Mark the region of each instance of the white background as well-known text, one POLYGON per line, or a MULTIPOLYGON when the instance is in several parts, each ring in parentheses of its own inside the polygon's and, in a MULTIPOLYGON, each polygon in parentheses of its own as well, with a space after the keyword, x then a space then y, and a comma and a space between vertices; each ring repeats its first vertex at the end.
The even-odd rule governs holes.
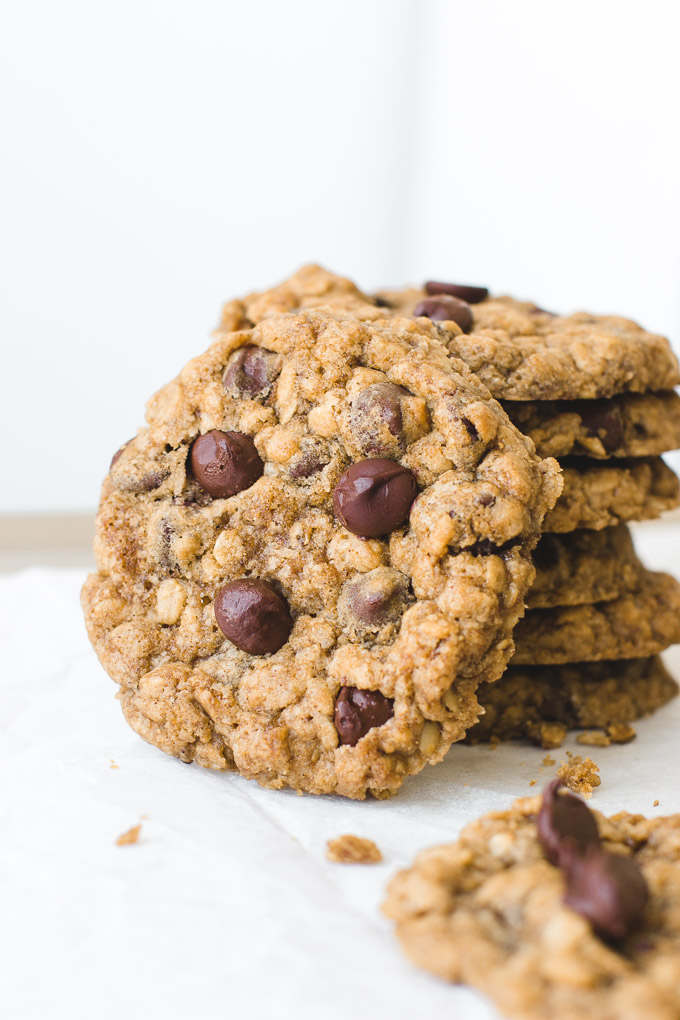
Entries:
POLYGON ((483 283, 564 311, 579 307, 631 315, 652 329, 680 339, 680 151, 678 128, 680 7, 673 1, 578 0, 567 5, 530 0, 383 0, 193 1, 4 0, 0 30, 0 120, 1 372, 0 426, 6 439, 0 486, 0 512, 92 509, 111 454, 142 422, 144 400, 206 344, 223 298, 270 285, 310 259, 357 278, 365 286, 447 277, 483 283))

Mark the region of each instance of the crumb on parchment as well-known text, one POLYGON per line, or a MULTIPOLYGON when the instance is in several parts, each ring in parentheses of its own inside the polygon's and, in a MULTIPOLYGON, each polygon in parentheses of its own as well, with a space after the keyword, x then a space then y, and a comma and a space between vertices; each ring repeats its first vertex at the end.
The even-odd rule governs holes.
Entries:
POLYGON ((582 745, 590 746, 609 747, 612 741, 610 737, 603 730, 586 730, 577 737, 577 742, 582 745))
POLYGON ((136 844, 138 842, 142 826, 141 824, 137 824, 119 836, 116 841, 116 845, 121 846, 136 844))
POLYGON ((584 759, 579 755, 575 755, 567 751, 568 762, 562 761, 556 776, 570 789, 574 792, 579 793, 589 799, 592 795, 593 789, 601 784, 601 780, 599 776, 599 766, 588 757, 584 759))
POLYGON ((627 743, 636 738, 636 731, 630 723, 616 723, 608 726, 606 730, 608 736, 613 743, 627 743))
POLYGON ((337 863, 368 864, 381 862, 383 858, 380 850, 372 840, 349 834, 345 834, 327 841, 326 856, 328 860, 337 863))
POLYGON ((550 755, 546 755, 542 760, 542 765, 546 767, 551 767, 556 764, 555 759, 550 755))
POLYGON ((660 802, 658 799, 655 799, 653 803, 653 805, 654 807, 659 806, 660 802))
POLYGON ((567 734, 567 728, 563 723, 555 722, 541 721, 530 725, 528 729, 527 734, 532 741, 540 745, 543 749, 548 750, 560 747, 563 743, 567 734))

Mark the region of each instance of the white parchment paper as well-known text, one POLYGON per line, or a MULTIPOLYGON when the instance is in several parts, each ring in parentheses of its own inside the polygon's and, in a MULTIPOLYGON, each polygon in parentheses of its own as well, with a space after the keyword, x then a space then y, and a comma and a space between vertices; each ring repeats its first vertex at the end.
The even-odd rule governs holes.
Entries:
MULTIPOLYGON (((476 1020, 498 1016, 477 993, 447 985, 415 970, 404 957, 379 909, 386 880, 426 845, 453 839, 468 820, 540 789, 556 770, 541 764, 546 752, 529 746, 453 747, 443 763, 409 780, 394 800, 362 803, 268 791, 235 775, 212 773, 165 756, 130 732, 114 699, 115 687, 98 664, 85 636, 78 599, 84 571, 38 569, 0 577, 0 911, 0 1013, 9 1020, 102 1020, 144 1017, 182 1020, 229 1017, 286 1020, 419 1017, 425 1013, 476 1020), (346 832, 374 838, 385 856, 384 864, 369 867, 333 865, 324 859, 325 840, 346 832), (135 846, 117 847, 115 838, 141 820, 141 839, 135 846)), ((636 724, 638 738, 629 745, 587 749, 572 741, 551 755, 559 762, 567 747, 597 760, 603 779, 590 804, 605 812, 626 809, 650 815, 680 811, 680 699, 650 719, 636 724)), ((647 524, 638 537, 650 566, 680 571, 680 527, 647 524)), ((666 654, 671 669, 680 676, 680 648, 666 654)))

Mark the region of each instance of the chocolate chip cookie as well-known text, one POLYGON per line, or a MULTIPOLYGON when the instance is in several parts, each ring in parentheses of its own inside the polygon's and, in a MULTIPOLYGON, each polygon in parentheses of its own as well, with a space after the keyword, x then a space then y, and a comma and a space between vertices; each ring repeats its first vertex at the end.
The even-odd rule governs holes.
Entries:
POLYGON ((119 685, 124 715, 138 734, 168 753, 210 768, 235 770, 266 785, 355 797, 388 795, 423 765, 436 762, 477 718, 476 688, 500 676, 512 651, 512 633, 534 573, 530 558, 546 510, 555 502, 561 482, 555 461, 541 461, 482 384, 444 350, 436 325, 427 319, 360 321, 344 311, 265 315, 257 326, 224 333, 148 403, 147 426, 118 452, 104 483, 96 530, 97 572, 87 580, 82 597, 89 634, 103 665, 119 685))
POLYGON ((660 457, 601 462, 580 458, 568 458, 560 462, 563 471, 564 487, 559 500, 544 522, 544 530, 548 532, 570 532, 579 528, 602 529, 622 522, 652 519, 680 505, 680 487, 677 477, 660 457))
POLYGON ((484 381, 496 399, 516 401, 551 401, 607 398, 620 393, 670 390, 680 382, 678 363, 666 339, 647 332, 630 320, 615 316, 598 316, 582 313, 565 316, 554 315, 529 302, 521 302, 508 297, 490 297, 487 288, 430 281, 422 288, 406 288, 368 296, 350 281, 311 264, 275 288, 231 302, 224 306, 221 329, 230 330, 247 327, 267 316, 294 309, 326 305, 349 310, 357 317, 375 321, 382 316, 425 317, 438 323, 440 337, 451 353, 465 362, 484 381))
POLYGON ((659 657, 578 663, 547 667, 510 667, 496 683, 480 685, 477 695, 485 713, 467 734, 466 741, 472 743, 496 739, 505 740, 525 738, 544 746, 546 736, 558 723, 566 736, 566 730, 603 727, 630 722, 654 712, 678 694, 678 685, 668 672, 659 657))
POLYGON ((627 659, 654 655, 680 641, 680 583, 667 574, 645 571, 634 591, 613 600, 594 604, 531 610, 518 625, 515 632, 516 649, 512 665, 545 665, 606 659, 627 659))
POLYGON ((533 440, 539 455, 561 458, 572 455, 603 459, 653 456, 680 447, 680 397, 674 390, 648 393, 628 393, 601 400, 549 401, 504 401, 502 405, 515 425, 533 440))
POLYGON ((636 555, 629 530, 624 524, 599 531, 585 529, 562 534, 544 534, 535 549, 533 558, 537 576, 527 596, 528 608, 545 608, 593 603, 614 599, 633 590, 638 586, 644 569, 636 555))
POLYGON ((445 980, 472 985, 491 997, 505 1016, 528 1020, 575 1020, 580 1017, 595 1020, 679 1020, 680 1008, 680 815, 651 819, 623 812, 610 818, 588 810, 582 801, 551 788, 545 796, 517 800, 509 810, 492 812, 466 826, 457 842, 423 851, 410 868, 390 881, 383 912, 396 922, 396 934, 412 962, 445 980), (561 803, 566 796, 577 803, 561 803))

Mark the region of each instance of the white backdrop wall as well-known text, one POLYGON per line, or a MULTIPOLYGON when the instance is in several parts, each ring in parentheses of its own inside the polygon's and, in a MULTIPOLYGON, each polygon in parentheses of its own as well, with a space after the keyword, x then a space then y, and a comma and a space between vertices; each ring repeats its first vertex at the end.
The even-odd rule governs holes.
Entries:
POLYGON ((346 0, 340 5, 308 0, 230 2, 27 0, 4 5, 0 30, 0 258, 1 422, 6 443, 0 512, 90 509, 111 454, 141 423, 144 400, 205 344, 223 298, 276 282, 306 260, 320 261, 369 285, 455 276, 533 298, 560 311, 580 307, 628 314, 656 330, 680 339, 680 144, 678 130, 679 67, 676 52, 680 15, 674 0, 646 3, 579 0, 566 7, 533 0, 346 0))

